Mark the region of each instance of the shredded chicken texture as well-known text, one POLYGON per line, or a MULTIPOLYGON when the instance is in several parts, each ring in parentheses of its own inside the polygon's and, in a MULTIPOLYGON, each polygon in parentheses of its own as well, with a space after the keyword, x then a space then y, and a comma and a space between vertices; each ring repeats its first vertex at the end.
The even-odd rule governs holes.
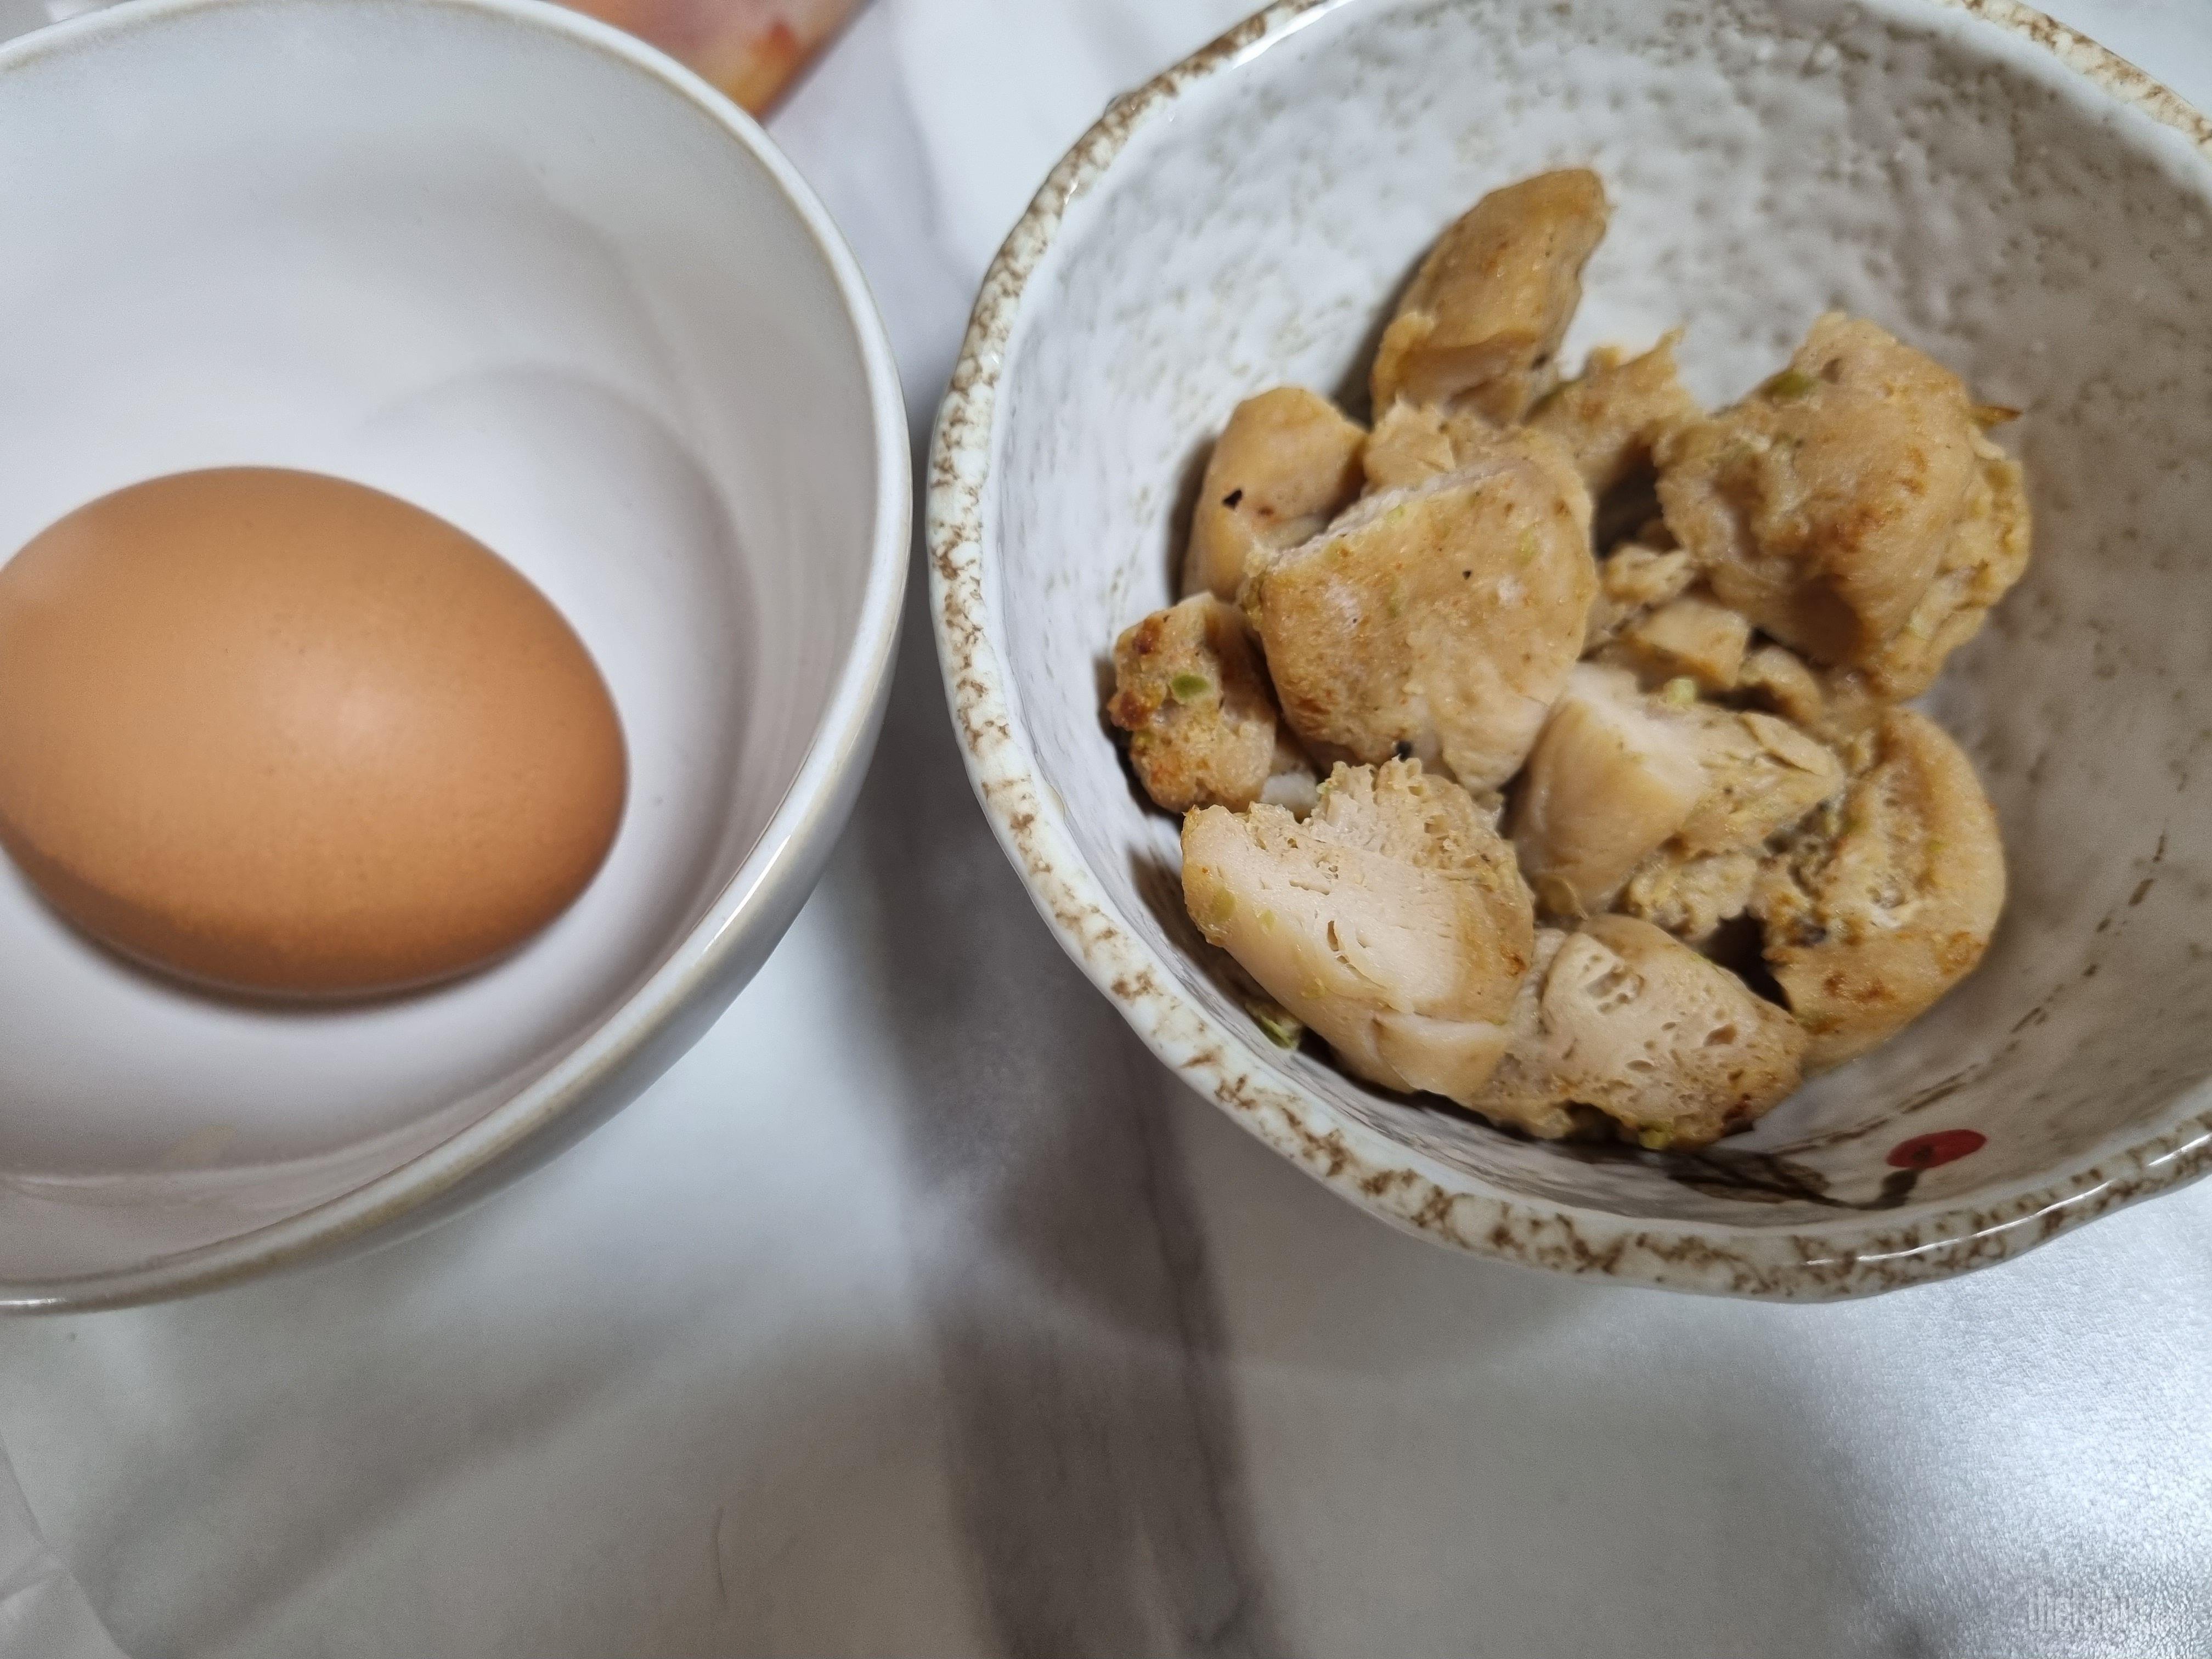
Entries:
POLYGON ((1343 1064, 1358 1075, 1394 1091, 1435 1092, 1465 1103, 1484 1086, 1504 1050, 1516 991, 1528 969, 1534 941, 1531 903, 1507 846, 1465 789, 1407 761, 1375 768, 1336 767, 1305 821, 1264 803, 1236 815, 1217 806, 1192 812, 1182 827, 1183 882, 1187 909, 1211 942, 1227 950, 1272 997, 1328 1042, 1343 1064))
POLYGON ((1529 426, 1559 439, 1571 454, 1593 498, 1599 497, 1652 464, 1656 445, 1668 433, 1702 416, 1702 411, 1681 382, 1673 351, 1680 337, 1680 330, 1668 333, 1653 349, 1631 359, 1607 347, 1593 352, 1582 375, 1550 393, 1528 416, 1529 426))
POLYGON ((1715 936, 1723 924, 1746 914, 1760 868, 1760 855, 1743 849, 1716 853, 1692 853, 1676 842, 1659 848, 1639 865, 1620 894, 1616 907, 1621 913, 1647 921, 1692 946, 1704 945, 1715 936))
POLYGON ((1818 319, 1789 366, 1734 409, 1671 431, 1658 444, 1659 492, 1669 527, 1694 556, 1718 597, 1770 635, 1825 666, 1853 667, 1874 662, 1923 603, 1970 510, 1970 494, 1980 467, 1973 406, 1960 378, 1871 323, 1832 313, 1818 319))
POLYGON ((1362 482, 1361 459, 1367 434, 1325 398, 1302 388, 1285 386, 1261 393, 1238 404, 1211 453, 1192 517, 1182 592, 1235 600, 1249 562, 1255 549, 1290 547, 1310 538, 1358 495, 1362 482))
POLYGON ((1130 734, 1129 754, 1139 780, 1155 803, 1174 812, 1211 803, 1241 808, 1258 798, 1278 768, 1279 735, 1275 706, 1249 642, 1242 612, 1209 594, 1199 594, 1146 617, 1121 634, 1115 649, 1116 690, 1107 708, 1110 721, 1130 734))
POLYGON ((1543 1018, 1542 999, 1549 972, 1569 934, 1554 927, 1538 927, 1534 933, 1529 970, 1519 983, 1511 1010, 1505 1043, 1485 1087, 1464 1103, 1498 1123, 1517 1127, 1539 1139, 1557 1139, 1573 1134, 1585 1127, 1571 1090, 1560 1086, 1561 1078, 1547 1059, 1553 1039, 1543 1018))
POLYGON ((1260 556, 1246 580, 1242 602, 1261 640, 1286 720, 1316 753, 1371 764, 1401 754, 1443 763, 1471 790, 1496 789, 1520 766, 1582 647, 1597 577, 1588 544, 1589 496, 1557 446, 1514 446, 1427 483, 1367 497, 1323 534, 1296 550, 1260 556))
POLYGON ((1556 353, 1580 298, 1580 273, 1604 233, 1608 210, 1599 178, 1584 168, 1546 173, 1489 193, 1444 232, 1421 264, 1380 342, 1370 379, 1372 405, 1378 416, 1396 401, 1464 407, 1500 423, 1519 421, 1553 379, 1556 353))
POLYGON ((1620 629, 1611 657, 1634 668, 1646 681, 1661 682, 1687 677, 1704 692, 1729 691, 1737 685, 1750 645, 1751 629, 1747 620, 1701 589, 1680 595, 1626 622, 1620 629))
POLYGON ((1637 541, 1622 544, 1599 562, 1599 597, 1592 607, 1585 643, 1585 650, 1594 650, 1617 637, 1636 622, 1686 593, 1697 580, 1697 569, 1689 552, 1679 548, 1661 548, 1637 541))
POLYGON ((1835 795, 1844 784, 1844 765, 1833 751, 1782 719, 1756 711, 1738 711, 1697 702, 1682 711, 1694 728, 1707 781, 1707 789, 1678 836, 1690 853, 1716 853, 1753 848, 1802 819, 1818 805, 1835 795))
POLYGON ((1878 723, 1893 704, 1875 692, 1864 670, 1823 669, 1809 665, 1789 648, 1771 644, 1759 646, 1747 654, 1735 689, 1738 698, 1749 705, 1778 714, 1829 744, 1841 745, 1878 723))
POLYGON ((1822 732, 1829 730, 1827 695, 1821 677, 1789 648, 1767 642, 1749 650, 1739 671, 1737 690, 1768 711, 1781 715, 1808 732, 1822 732))
POLYGON ((1588 662, 1573 670, 1515 791, 1512 834, 1524 872, 1547 914, 1571 919, 1604 909, 1646 859, 1670 844, 1683 857, 1757 848, 1842 787, 1843 766, 1833 752, 1776 716, 1644 692, 1631 672, 1588 662))
POLYGON ((1765 958, 1793 1012, 1811 1035, 1808 1066, 1821 1070, 1863 1054, 1923 1012, 1979 963, 2005 899, 2005 865, 1996 816, 1969 759, 1936 723, 1911 709, 1893 710, 1851 746, 1852 777, 1844 794, 1811 818, 1762 870, 1750 904, 1762 925, 1765 958))
POLYGON ((1648 1148, 1698 1148, 1759 1117, 1796 1088, 1806 1035, 1787 1013, 1756 996, 1735 976, 1648 923, 1620 915, 1594 918, 1571 933, 1540 933, 1534 952, 1538 964, 1516 1000, 1509 1049, 1472 1109, 1542 1136, 1556 1137, 1576 1127, 1575 1107, 1594 1108, 1614 1121, 1622 1135, 1648 1148))
POLYGON ((1516 428, 1500 428, 1474 413, 1449 413, 1437 405, 1398 403, 1380 414, 1362 456, 1366 488, 1370 492, 1402 489, 1422 483, 1518 446, 1525 447, 1524 434, 1516 428))

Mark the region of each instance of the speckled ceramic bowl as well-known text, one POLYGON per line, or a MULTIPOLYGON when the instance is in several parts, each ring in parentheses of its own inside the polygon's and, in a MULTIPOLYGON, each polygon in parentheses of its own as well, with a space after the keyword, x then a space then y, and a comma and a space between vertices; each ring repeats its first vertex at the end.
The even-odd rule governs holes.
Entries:
POLYGON ((933 595, 952 708, 981 800, 1042 910, 1073 955, 1158 1053, 1255 1133, 1356 1204, 1437 1241, 1534 1265, 1648 1284, 1785 1299, 1863 1295, 1990 1264, 2212 1164, 2212 125, 2127 64, 2010 0, 1719 0, 1691 9, 1623 0, 1285 0, 1115 105, 1057 167, 989 273, 937 435, 930 484, 933 595), (1194 469, 1232 404, 1273 382, 1357 386, 1383 306, 1435 232, 1487 188, 1571 162, 1600 169, 1616 205, 1570 346, 1644 342, 1679 321, 1694 389, 1724 402, 1771 369, 1824 307, 1869 314, 1966 374, 1982 395, 2028 410, 2005 434, 2031 467, 2039 538, 2032 572, 1930 698, 1980 764, 2004 824, 2013 870, 2010 908, 1980 971, 1899 1041, 1804 1090, 1753 1130, 1700 1156, 1587 1152, 1525 1142, 1430 1102, 1367 1090, 1310 1051, 1285 1055, 1257 1031, 1179 904, 1176 823, 1135 799, 1098 711, 1115 631, 1165 601, 1194 469))

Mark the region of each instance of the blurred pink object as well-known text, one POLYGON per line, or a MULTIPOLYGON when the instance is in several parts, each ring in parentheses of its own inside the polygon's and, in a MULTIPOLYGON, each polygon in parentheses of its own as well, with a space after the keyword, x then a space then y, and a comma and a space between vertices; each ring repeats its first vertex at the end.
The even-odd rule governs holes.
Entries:
POLYGON ((564 0, 567 3, 641 37, 686 64, 751 112, 760 112, 770 106, 815 53, 860 5, 863 0, 564 0))

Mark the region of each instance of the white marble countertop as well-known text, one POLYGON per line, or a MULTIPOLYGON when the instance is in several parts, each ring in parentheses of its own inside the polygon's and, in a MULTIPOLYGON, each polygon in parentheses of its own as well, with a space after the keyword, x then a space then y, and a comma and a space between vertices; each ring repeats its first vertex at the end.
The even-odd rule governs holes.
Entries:
MULTIPOLYGON (((977 1654, 1957 1656, 2203 1656, 2212 1632, 2212 1183, 2124 1213, 1995 1272, 1849 1307, 1769 1308, 1569 1282, 1443 1253, 1356 1214, 1180 1088, 1060 956, 984 827, 961 774, 918 607, 866 796, 823 884, 764 972, 696 1049, 638 1103, 543 1173, 457 1223, 374 1256, 166 1307, 0 1328, 0 1432, 37 1520, 124 1650, 137 1656, 977 1654)), ((878 0, 772 125, 841 221, 874 283, 900 354, 919 442, 988 255, 1049 163, 1110 96, 1233 21, 1243 0, 878 0)), ((2201 0, 2063 0, 2059 13, 2212 106, 2212 8, 2201 0)), ((0 0, 1 33, 44 2, 0 0)))

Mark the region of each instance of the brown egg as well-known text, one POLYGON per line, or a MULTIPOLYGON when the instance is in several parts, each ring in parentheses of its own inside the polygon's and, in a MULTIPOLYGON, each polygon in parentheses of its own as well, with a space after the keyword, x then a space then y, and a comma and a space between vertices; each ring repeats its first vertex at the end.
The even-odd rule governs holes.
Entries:
POLYGON ((450 524, 380 491, 318 474, 236 467, 158 477, 102 497, 46 528, 0 571, 0 842, 56 909, 115 950, 198 981, 264 994, 313 996, 390 991, 461 973, 510 949, 550 922, 588 884, 614 839, 627 788, 624 740, 606 687, 582 643, 544 597, 515 569, 450 524))

